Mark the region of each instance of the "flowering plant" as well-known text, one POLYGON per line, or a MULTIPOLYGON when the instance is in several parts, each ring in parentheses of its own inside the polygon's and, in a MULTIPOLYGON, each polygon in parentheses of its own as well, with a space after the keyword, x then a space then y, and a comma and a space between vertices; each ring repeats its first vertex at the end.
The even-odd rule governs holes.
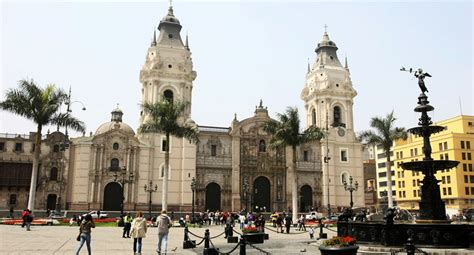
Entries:
POLYGON ((242 230, 243 233, 257 233, 258 231, 256 227, 254 226, 245 226, 242 230))
POLYGON ((333 247, 341 247, 354 246, 356 242, 356 239, 352 237, 348 236, 344 236, 340 237, 341 236, 336 236, 332 238, 323 242, 322 246, 333 247))

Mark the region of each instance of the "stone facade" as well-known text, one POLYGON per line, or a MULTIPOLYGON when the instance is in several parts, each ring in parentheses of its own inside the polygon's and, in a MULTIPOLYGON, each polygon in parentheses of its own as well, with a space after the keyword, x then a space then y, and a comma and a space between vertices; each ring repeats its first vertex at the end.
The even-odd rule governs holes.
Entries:
MULTIPOLYGON (((271 119, 262 101, 255 109, 254 115, 239 121, 236 115, 229 127, 212 127, 195 124, 191 117, 193 80, 198 76, 194 69, 187 37, 184 43, 180 35, 181 25, 170 6, 167 15, 160 21, 158 37, 155 32, 139 76, 142 94, 141 103, 154 103, 163 100, 180 100, 190 104, 179 121, 198 127, 200 143, 194 144, 182 138, 170 137, 169 185, 167 194, 169 211, 191 211, 192 201, 191 180, 196 177, 196 211, 211 210, 239 211, 245 208, 269 211, 289 211, 291 207, 291 183, 288 171, 291 166, 291 149, 282 147, 274 148, 269 147, 271 136, 263 131, 262 124, 271 119)), ((148 210, 151 202, 151 210, 161 210, 164 169, 164 134, 135 132, 131 127, 122 121, 123 112, 117 108, 112 111, 111 120, 99 126, 94 134, 71 139, 71 147, 56 152, 53 148, 65 138, 58 133, 51 133, 45 140, 40 174, 37 204, 38 209, 46 208, 45 196, 52 194, 62 197, 61 208, 72 210, 94 210, 119 211, 123 206, 124 210, 148 210), (54 181, 47 175, 52 167, 57 167, 61 177, 54 181)), ((331 199, 335 205, 349 205, 347 192, 341 191, 341 175, 345 178, 350 174, 362 182, 361 146, 356 142, 352 124, 352 99, 356 94, 352 87, 347 69, 321 68, 316 63, 314 69, 309 71, 306 85, 302 95, 308 116, 308 126, 315 123, 322 127, 327 126, 326 114, 333 115, 330 109, 338 105, 342 110, 336 119, 332 120, 335 128, 331 129, 328 143, 316 141, 297 148, 297 162, 296 177, 299 211, 317 210, 325 206, 327 168, 323 176, 323 162, 328 148, 334 155, 329 167, 329 177, 335 185, 330 185, 331 199), (338 161, 339 150, 344 150, 349 160, 338 161), (343 135, 335 127, 344 128, 347 134, 343 135)), ((29 184, 18 189, 23 195, 18 195, 18 201, 23 201, 29 184)), ((2 191, 0 208, 8 207, 4 197, 9 194, 2 191)), ((146 123, 148 116, 140 112, 140 124, 146 123)), ((362 195, 356 194, 356 205, 363 205, 362 195)), ((10 154, 0 152, 4 163, 10 154)), ((322 50, 319 56, 331 57, 322 50)), ((24 160, 31 160, 32 155, 28 154, 24 160)))

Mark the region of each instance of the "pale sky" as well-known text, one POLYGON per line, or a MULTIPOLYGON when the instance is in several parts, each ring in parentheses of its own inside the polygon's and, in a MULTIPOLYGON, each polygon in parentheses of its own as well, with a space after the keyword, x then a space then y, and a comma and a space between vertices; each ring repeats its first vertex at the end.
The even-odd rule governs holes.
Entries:
MULTIPOLYGON (((174 13, 183 26, 181 34, 183 39, 188 32, 194 67, 197 73, 193 91, 192 116, 198 125, 229 127, 235 112, 239 120, 250 117, 261 98, 271 116, 284 111, 287 106, 298 106, 301 115, 304 110, 300 94, 304 86, 308 58, 312 66, 316 55, 314 51, 324 32, 325 23, 330 37, 338 46, 338 56, 342 61, 347 54, 353 85, 358 94, 354 101, 355 131, 367 130, 370 117, 383 116, 393 110, 398 119, 396 126, 411 127, 416 125, 419 115, 413 112, 419 92, 416 78, 399 70, 401 66, 422 68, 434 77, 426 79, 429 99, 435 110, 431 115, 435 122, 462 114, 473 115, 473 5, 472 1, 456 2, 385 2, 381 3, 354 1, 333 2, 309 1, 173 1, 174 13)), ((139 124, 140 83, 139 76, 154 29, 167 11, 169 1, 124 2, 56 1, 3 1, 1 5, 1 67, 0 100, 4 100, 5 89, 16 87, 19 79, 32 78, 41 85, 52 83, 67 90, 71 85, 73 101, 80 100, 88 109, 83 112, 79 103, 72 105, 74 115, 85 122, 88 133, 97 129, 100 124, 110 120, 110 113, 117 103, 124 112, 124 121, 136 130, 139 124)), ((5 112, 0 112, 0 133, 27 133, 36 129, 32 122, 5 112)), ((306 121, 302 116, 303 127, 306 121)))

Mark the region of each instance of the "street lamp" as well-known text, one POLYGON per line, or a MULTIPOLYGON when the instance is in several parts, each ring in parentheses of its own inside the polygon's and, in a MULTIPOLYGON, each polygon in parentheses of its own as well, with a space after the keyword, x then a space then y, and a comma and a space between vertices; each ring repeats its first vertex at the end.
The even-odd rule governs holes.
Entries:
POLYGON ((245 177, 243 181, 242 187, 244 192, 245 209, 248 210, 248 195, 250 188, 247 177, 245 177))
POLYGON ((121 185, 121 217, 123 216, 124 202, 124 185, 133 181, 134 175, 132 172, 129 172, 127 180, 127 169, 124 165, 121 169, 121 179, 118 178, 118 176, 117 172, 114 172, 113 176, 114 178, 114 182, 120 183, 121 185))
POLYGON ((358 189, 358 183, 356 180, 354 186, 353 184, 353 178, 351 175, 349 178, 349 186, 345 180, 344 181, 343 183, 344 187, 345 190, 350 192, 350 208, 354 207, 353 206, 353 191, 357 191, 358 189))
POLYGON ((190 185, 191 186, 192 194, 192 223, 195 223, 195 200, 194 196, 196 189, 196 181, 195 177, 193 177, 190 185))
POLYGON ((152 193, 157 191, 158 187, 155 183, 155 185, 153 188, 153 184, 152 180, 150 180, 149 185, 145 184, 144 187, 145 192, 148 192, 149 194, 149 216, 150 220, 152 218, 151 214, 152 202, 152 193))
MULTIPOLYGON (((67 148, 69 148, 69 143, 70 145, 68 134, 68 128, 66 125, 65 129, 65 133, 64 140, 60 145, 60 149, 63 153, 61 161, 61 164, 59 176, 59 194, 57 200, 56 209, 57 213, 61 211, 61 197, 62 187, 64 182, 62 177, 66 166, 65 163, 65 153, 64 153, 67 148)), ((71 105, 74 103, 80 103, 82 106, 82 110, 85 111, 86 109, 85 104, 80 101, 72 101, 71 103, 71 88, 70 86, 69 91, 65 104, 67 106, 66 113, 68 114, 72 112, 71 105)), ((58 132, 59 130, 59 124, 58 126, 58 132)))

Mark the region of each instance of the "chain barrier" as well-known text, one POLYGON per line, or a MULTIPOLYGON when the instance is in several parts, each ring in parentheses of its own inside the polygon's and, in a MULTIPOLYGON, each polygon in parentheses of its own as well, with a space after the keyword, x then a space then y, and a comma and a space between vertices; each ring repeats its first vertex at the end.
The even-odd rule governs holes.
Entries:
POLYGON ((210 237, 210 239, 214 239, 218 237, 223 235, 223 233, 224 235, 226 231, 225 231, 220 234, 216 236, 212 237, 210 237))
POLYGON ((194 237, 201 238, 205 238, 201 236, 199 236, 197 235, 188 230, 188 233, 194 236, 194 237))
POLYGON ((236 244, 236 246, 232 248, 229 252, 222 252, 217 249, 219 248, 216 248, 212 242, 211 240, 210 243, 213 249, 215 249, 219 254, 228 255, 232 254, 239 246, 240 244, 240 242, 236 244))
POLYGON ((408 253, 403 247, 402 249, 396 250, 391 250, 391 255, 396 255, 398 253, 416 254, 421 254, 428 255, 428 253, 418 248, 415 249, 414 253, 408 253))
POLYGON ((253 245, 252 243, 245 241, 246 244, 255 249, 264 254, 270 255, 271 253, 264 250, 258 247, 253 245))
MULTIPOLYGON (((293 233, 289 232, 291 233, 287 233, 291 235, 304 234, 308 232, 305 231, 301 231, 303 232, 293 233)), ((280 233, 285 234, 281 232, 279 232, 277 231, 267 227, 264 228, 267 229, 271 231, 276 233, 280 233)), ((295 231, 297 231, 296 229, 295 231)))
POLYGON ((240 233, 234 229, 232 229, 234 233, 239 234, 237 235, 242 235, 244 233, 240 233))

